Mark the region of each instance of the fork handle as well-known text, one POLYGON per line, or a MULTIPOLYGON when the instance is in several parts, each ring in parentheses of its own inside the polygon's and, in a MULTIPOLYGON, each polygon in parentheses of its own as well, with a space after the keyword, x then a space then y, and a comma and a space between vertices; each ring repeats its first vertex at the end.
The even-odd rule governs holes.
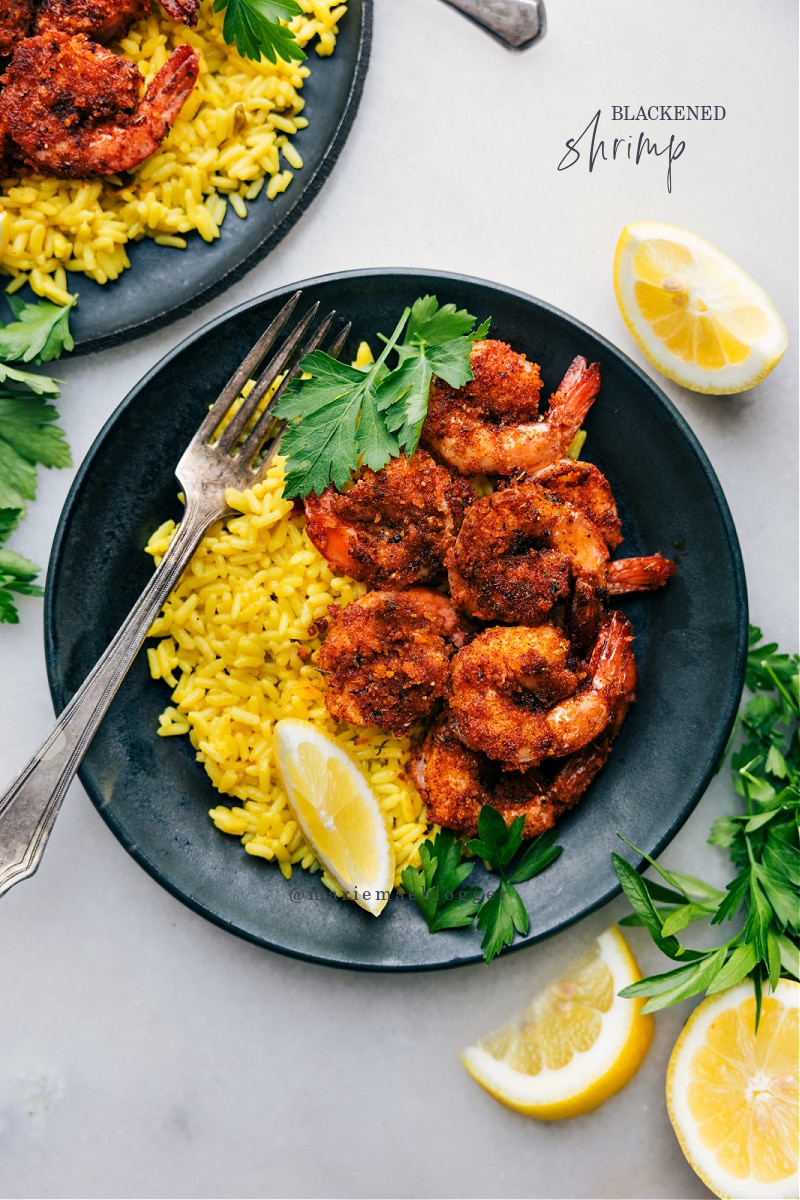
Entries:
POLYGON ((444 0, 449 4, 480 24, 514 51, 525 49, 544 36, 546 29, 546 20, 544 0, 444 0))
POLYGON ((64 796, 97 729, 154 620, 207 529, 230 510, 221 510, 218 501, 200 494, 196 499, 188 495, 184 516, 161 561, 128 616, 97 663, 62 712, 48 737, 0 798, 0 895, 36 871, 64 796))

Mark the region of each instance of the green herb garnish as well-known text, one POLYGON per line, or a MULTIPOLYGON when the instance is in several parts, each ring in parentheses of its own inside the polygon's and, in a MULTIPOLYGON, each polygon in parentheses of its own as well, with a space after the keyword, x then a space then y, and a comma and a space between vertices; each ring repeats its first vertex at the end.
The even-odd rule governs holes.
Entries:
POLYGON ((426 839, 420 846, 421 869, 406 866, 401 875, 407 892, 413 897, 425 917, 431 932, 467 926, 473 923, 482 898, 481 890, 476 887, 465 888, 464 883, 473 870, 473 863, 461 862, 462 848, 451 831, 443 830, 432 839, 426 839))
POLYGON ((664 869, 637 849, 669 886, 640 877, 631 865, 617 854, 612 855, 617 875, 635 912, 621 924, 645 925, 659 949, 682 966, 642 980, 622 991, 621 996, 650 996, 642 1011, 655 1011, 692 996, 719 992, 750 976, 754 984, 758 1022, 764 982, 775 988, 781 976, 800 979, 800 738, 800 656, 779 653, 776 643, 761 644, 762 631, 751 625, 745 684, 753 694, 738 716, 744 739, 731 758, 735 790, 744 798, 746 812, 716 819, 708 841, 727 849, 738 873, 722 892, 690 876, 664 869), (709 919, 713 926, 732 919, 742 911, 742 930, 712 950, 697 951, 683 946, 675 935, 697 920, 709 919))
POLYGON ((478 838, 468 841, 467 848, 485 860, 500 877, 497 887, 486 896, 480 888, 464 886, 474 867, 474 863, 461 861, 462 847, 450 831, 442 831, 432 840, 428 839, 420 845, 421 868, 406 867, 402 873, 403 884, 420 908, 432 932, 476 924, 483 934, 481 946, 487 964, 507 945, 513 941, 516 933, 525 934, 529 927, 529 917, 516 886, 544 870, 561 853, 561 847, 553 845, 556 835, 552 830, 534 839, 521 851, 524 817, 516 817, 508 827, 498 811, 490 805, 483 805, 478 818, 478 838))
POLYGON ((377 471, 402 451, 410 455, 416 449, 427 410, 429 388, 434 375, 457 389, 473 378, 470 362, 473 341, 486 336, 489 321, 475 329, 475 317, 451 304, 439 306, 435 297, 422 297, 405 310, 377 360, 365 371, 342 363, 319 350, 305 357, 300 365, 311 378, 295 381, 275 407, 275 415, 289 422, 281 443, 281 452, 287 457, 286 494, 295 498, 322 492, 330 482, 341 489, 361 464, 377 471), (393 351, 398 359, 391 369, 387 363, 393 351))
MULTIPOLYGON (((0 546, 5 542, 25 514, 27 502, 36 498, 37 466, 62 467, 71 465, 71 456, 63 431, 53 424, 59 413, 44 397, 56 398, 60 391, 58 381, 44 375, 11 367, 4 360, 0 365, 0 546)), ((52 360, 73 347, 68 321, 69 306, 58 306, 43 301, 35 304, 25 303, 12 295, 8 300, 16 320, 0 328, 0 358, 35 364, 52 360)), ((19 618, 13 595, 42 595, 42 590, 34 581, 41 568, 13 550, 0 547, 0 622, 17 623, 19 618)))
POLYGON ((258 62, 265 59, 273 63, 279 58, 285 61, 303 61, 306 56, 292 31, 281 22, 302 14, 303 10, 297 0, 214 0, 214 12, 225 10, 223 25, 223 37, 227 43, 235 46, 239 54, 258 62))
POLYGON ((6 297, 16 320, 0 328, 0 359, 4 362, 11 360, 39 364, 58 358, 64 352, 74 349, 74 342, 69 327, 69 313, 78 297, 73 297, 70 305, 57 305, 43 300, 31 305, 13 294, 6 297))

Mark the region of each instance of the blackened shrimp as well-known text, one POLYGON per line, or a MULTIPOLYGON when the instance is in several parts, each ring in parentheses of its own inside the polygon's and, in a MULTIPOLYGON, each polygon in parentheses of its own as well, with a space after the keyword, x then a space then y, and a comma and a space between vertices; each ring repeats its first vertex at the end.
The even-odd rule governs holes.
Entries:
POLYGON ((539 394, 541 386, 538 367, 510 349, 504 342, 488 340, 475 342, 472 355, 473 380, 457 390, 434 377, 429 394, 428 412, 422 431, 422 444, 433 450, 444 461, 464 475, 489 474, 510 475, 517 471, 535 471, 563 457, 601 387, 598 364, 588 365, 584 358, 575 358, 550 401, 546 416, 539 418, 539 394))
POLYGON ((444 574, 444 558, 454 543, 464 515, 475 494, 466 480, 455 478, 424 451, 417 451, 411 458, 401 455, 377 472, 365 468, 350 490, 341 494, 331 485, 319 496, 311 494, 304 501, 308 536, 323 556, 337 568, 374 587, 400 587, 431 582, 444 574))
POLYGON ((24 39, 3 79, 6 85, 0 94, 0 125, 5 124, 11 136, 14 153, 29 169, 62 178, 83 178, 114 174, 132 169, 156 150, 194 87, 199 67, 198 55, 191 47, 183 43, 171 55, 139 99, 142 77, 136 65, 81 35, 51 34, 24 39))
POLYGON ((602 625, 587 670, 582 675, 569 661, 569 648, 551 628, 499 627, 486 630, 456 654, 452 662, 451 704, 460 738, 469 748, 484 753, 507 768, 525 771, 549 758, 569 755, 589 744, 618 720, 621 709, 626 710, 635 696, 636 670, 631 644, 634 635, 625 615, 613 611, 602 625))
POLYGON ((416 722, 430 714, 436 702, 446 694, 450 673, 450 658, 456 646, 463 646, 468 631, 446 597, 419 587, 401 592, 371 591, 339 612, 319 652, 318 666, 326 675, 325 705, 335 718, 360 726, 376 726, 402 736, 416 722))
MULTIPOLYGON (((88 35, 97 42, 106 43, 124 36, 131 24, 149 15, 152 10, 151 0, 38 0, 33 32, 39 34, 58 32, 71 35, 81 33, 88 35)), ((175 20, 193 26, 197 23, 197 0, 162 0, 162 6, 167 14, 175 20)))
POLYGON ((433 723, 424 742, 412 759, 410 773, 426 805, 428 821, 468 836, 476 835, 481 807, 488 803, 499 811, 508 826, 518 816, 524 817, 523 838, 532 838, 553 827, 559 819, 577 803, 607 761, 618 727, 611 725, 599 738, 565 758, 550 760, 525 772, 503 770, 498 762, 465 746, 458 736, 456 720, 447 708, 433 723))
POLYGON ((13 54, 20 41, 27 36, 33 19, 34 9, 33 0, 4 0, 0 6, 0 60, 13 54))
POLYGON ((673 573, 674 565, 660 554, 610 562, 607 541, 585 512, 533 482, 502 489, 476 501, 468 510, 455 543, 446 560, 451 594, 456 607, 481 620, 514 624, 536 624, 550 614, 560 600, 568 600, 574 580, 584 580, 589 588, 614 594, 661 587, 673 573))
POLYGON ((577 461, 567 458, 546 467, 535 474, 533 481, 550 493, 569 502, 586 514, 601 533, 610 549, 616 548, 623 540, 616 502, 607 479, 597 466, 587 461, 577 461))
POLYGON ((33 30, 34 34, 62 33, 66 35, 85 34, 97 42, 106 43, 123 36, 133 22, 149 15, 151 8, 149 0, 38 0, 33 30))

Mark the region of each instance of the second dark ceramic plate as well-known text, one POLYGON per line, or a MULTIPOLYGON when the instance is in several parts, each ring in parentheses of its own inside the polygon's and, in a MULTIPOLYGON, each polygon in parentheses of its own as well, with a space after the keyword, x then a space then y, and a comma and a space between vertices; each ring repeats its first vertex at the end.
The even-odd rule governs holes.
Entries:
MULTIPOLYGON (((722 753, 740 698, 746 649, 747 613, 743 570, 735 532, 721 489, 699 444, 665 395, 615 347, 562 312, 523 294, 480 280, 425 272, 375 271, 331 276, 301 283, 305 300, 318 300, 354 322, 346 359, 360 340, 392 329, 404 306, 426 293, 492 320, 492 333, 540 363, 547 395, 576 353, 601 363, 603 388, 585 424, 588 434, 584 454, 605 470, 620 505, 625 541, 617 556, 661 551, 677 561, 676 575, 662 591, 620 599, 636 630, 638 696, 607 765, 578 807, 559 826, 563 854, 545 873, 520 887, 530 916, 530 932, 516 947, 544 938, 604 903, 618 890, 610 853, 620 847, 617 832, 649 854, 657 854, 681 826, 702 794, 722 753)), ((80 776, 89 794, 119 840, 152 876, 192 908, 229 930, 264 946, 318 962, 369 969, 431 969, 479 960, 479 933, 467 929, 431 935, 410 899, 393 898, 378 921, 350 903, 335 900, 314 877, 297 870, 291 882, 214 828, 206 813, 219 800, 187 740, 156 737, 157 716, 168 701, 166 689, 150 680, 144 655, 138 656, 84 761, 80 776)), ((194 334, 159 364, 124 400, 86 456, 61 517, 48 574, 46 609, 46 649, 51 690, 57 710, 70 698, 127 613, 152 568, 141 547, 164 519, 181 515, 173 467, 207 406, 293 288, 249 302, 194 334)), ((478 866, 476 883, 492 886, 478 866)))
POLYGON ((307 54, 311 72, 302 90, 309 125, 292 139, 304 162, 288 189, 271 201, 263 194, 248 205, 248 217, 241 221, 231 209, 222 225, 219 239, 208 245, 196 233, 189 236, 186 250, 166 248, 147 238, 128 246, 131 266, 118 280, 102 286, 82 275, 70 276, 69 287, 80 295, 70 321, 78 352, 101 349, 128 341, 184 316, 233 284, 281 241, 321 190, 349 134, 362 93, 371 44, 373 0, 348 0, 347 12, 341 20, 334 55, 320 59, 311 43, 307 54))

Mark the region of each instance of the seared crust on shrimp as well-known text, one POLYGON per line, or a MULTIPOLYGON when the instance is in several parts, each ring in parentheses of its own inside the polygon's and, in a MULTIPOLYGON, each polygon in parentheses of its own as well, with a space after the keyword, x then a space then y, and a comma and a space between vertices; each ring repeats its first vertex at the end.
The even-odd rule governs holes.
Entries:
POLYGON ((13 54, 20 40, 26 37, 30 29, 34 12, 33 0, 4 0, 0 9, 0 59, 13 54))
POLYGON ((602 534, 610 549, 616 548, 623 540, 616 502, 606 477, 592 462, 578 461, 567 458, 553 464, 536 473, 533 481, 550 493, 569 502, 575 507, 583 511, 602 534))
POLYGON ((62 33, 68 35, 84 33, 97 42, 106 43, 123 36, 133 22, 147 16, 151 11, 150 0, 38 0, 33 31, 37 34, 62 33))
POLYGON ((81 34, 70 36, 55 32, 23 40, 3 80, 6 85, 0 95, 0 124, 5 124, 12 138, 15 154, 31 169, 62 178, 82 178, 112 174, 132 169, 157 149, 194 86, 199 68, 198 54, 188 45, 178 46, 139 100, 142 78, 136 66, 81 34))
POLYGON ((360 726, 377 726, 402 736, 414 723, 430 714, 436 702, 446 694, 450 673, 450 658, 456 646, 463 646, 469 630, 445 596, 419 588, 402 591, 373 591, 340 610, 319 652, 318 665, 326 675, 326 707, 335 718, 360 726))
POLYGON ((534 625, 546 617, 559 600, 568 596, 574 574, 595 574, 602 569, 609 555, 603 538, 586 516, 566 502, 548 494, 536 483, 526 483, 490 494, 477 501, 467 513, 454 546, 446 561, 453 604, 481 620, 534 625))
POLYGON ((446 561, 451 594, 456 607, 481 620, 520 624, 536 624, 550 614, 558 602, 571 596, 574 581, 582 580, 588 588, 618 594, 661 587, 674 572, 674 565, 660 554, 610 562, 605 538, 586 512, 532 481, 503 489, 477 500, 466 515, 455 544, 446 561))
POLYGON ((607 761, 616 731, 612 726, 600 738, 565 758, 552 760, 525 772, 503 770, 500 764, 485 755, 467 748, 459 738, 454 714, 446 708, 432 725, 424 742, 412 759, 410 773, 426 805, 428 821, 472 837, 478 832, 478 818, 482 805, 490 804, 499 811, 508 826, 518 816, 524 817, 523 838, 532 838, 553 827, 560 818, 576 804, 607 761))
POLYGON ((453 661, 451 707, 456 718, 459 737, 469 748, 486 754, 507 768, 525 771, 548 758, 568 755, 591 743, 616 721, 621 708, 627 709, 635 694, 636 670, 631 644, 634 633, 624 614, 614 611, 603 623, 586 672, 582 674, 570 665, 567 643, 559 644, 555 630, 500 627, 484 631, 457 653, 453 661))
POLYGON ((348 493, 339 493, 331 484, 319 497, 313 493, 304 499, 308 537, 327 560, 352 577, 375 587, 401 587, 434 581, 444 574, 444 558, 454 542, 467 508, 474 499, 474 491, 464 479, 455 478, 424 451, 417 451, 411 458, 401 455, 377 472, 365 468, 348 493))
POLYGON ((539 368, 501 342, 488 340, 474 343, 471 361, 473 380, 457 390, 434 377, 429 394, 428 412, 421 434, 422 444, 433 450, 440 458, 464 475, 487 474, 511 475, 516 471, 535 471, 563 457, 600 389, 600 376, 598 364, 588 365, 585 359, 576 357, 550 401, 546 415, 539 420, 539 368))
MULTIPOLYGON (((106 43, 124 36, 131 24, 149 15, 152 10, 151 0, 38 0, 34 28, 35 33, 61 32, 67 34, 85 33, 97 42, 106 43)), ((162 6, 167 14, 176 21, 192 26, 197 24, 197 0, 162 0, 162 6)))

